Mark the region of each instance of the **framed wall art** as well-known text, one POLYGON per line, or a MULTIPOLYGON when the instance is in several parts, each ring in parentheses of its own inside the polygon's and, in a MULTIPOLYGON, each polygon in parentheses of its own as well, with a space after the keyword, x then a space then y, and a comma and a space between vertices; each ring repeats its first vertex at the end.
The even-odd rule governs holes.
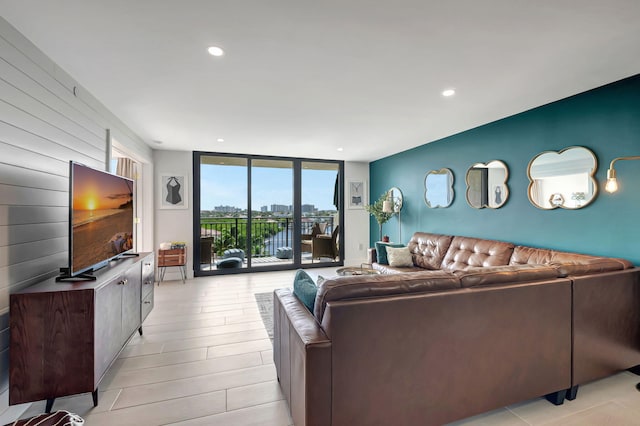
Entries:
POLYGON ((159 204, 160 209, 188 209, 188 178, 186 174, 180 173, 172 173, 165 172, 160 173, 159 188, 160 203, 159 204))
POLYGON ((366 194, 366 185, 365 181, 357 181, 349 181, 347 191, 347 207, 350 209, 364 209, 364 205, 367 203, 366 194))

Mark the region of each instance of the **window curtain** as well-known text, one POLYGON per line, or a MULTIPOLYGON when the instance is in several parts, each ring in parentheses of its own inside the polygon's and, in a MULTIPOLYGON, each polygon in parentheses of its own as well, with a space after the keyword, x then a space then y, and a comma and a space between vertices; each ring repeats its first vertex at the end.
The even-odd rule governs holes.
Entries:
POLYGON ((117 175, 129 178, 129 179, 136 180, 137 178, 137 166, 136 162, 129 158, 119 157, 117 160, 116 173, 117 175))
MULTIPOLYGON (((133 187, 137 186, 136 182, 138 177, 137 167, 137 163, 130 158, 118 157, 116 167, 116 174, 133 180, 134 182, 131 189, 133 192, 133 187)), ((138 206, 134 199, 133 207, 135 220, 134 221, 134 243, 137 251, 141 251, 142 248, 138 226, 135 224, 139 222, 138 213, 138 206)))

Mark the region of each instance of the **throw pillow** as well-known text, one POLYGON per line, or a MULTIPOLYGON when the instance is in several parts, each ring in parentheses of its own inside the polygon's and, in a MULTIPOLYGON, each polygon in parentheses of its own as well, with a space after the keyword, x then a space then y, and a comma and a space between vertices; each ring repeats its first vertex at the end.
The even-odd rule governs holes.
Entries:
POLYGON ((397 243, 392 243, 376 242, 375 245, 376 251, 377 263, 382 264, 389 264, 387 252, 387 247, 394 247, 399 248, 405 245, 397 243))
POLYGON ((317 287, 312 278, 304 270, 300 269, 295 274, 293 289, 294 294, 305 306, 311 312, 313 312, 317 290, 317 287))
POLYGON ((411 253, 408 247, 397 248, 391 247, 387 247, 387 254, 390 266, 395 267, 409 267, 413 266, 413 262, 411 253))

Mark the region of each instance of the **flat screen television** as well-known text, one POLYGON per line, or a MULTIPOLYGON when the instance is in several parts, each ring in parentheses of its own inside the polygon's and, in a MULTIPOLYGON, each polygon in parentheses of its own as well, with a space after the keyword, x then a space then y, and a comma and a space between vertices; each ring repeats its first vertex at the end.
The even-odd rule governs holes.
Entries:
POLYGON ((133 180, 99 170, 71 161, 70 165, 69 208, 69 259, 68 268, 63 268, 62 278, 91 278, 90 272, 107 265, 109 261, 133 251, 134 244, 133 237, 134 224, 133 195, 133 180))

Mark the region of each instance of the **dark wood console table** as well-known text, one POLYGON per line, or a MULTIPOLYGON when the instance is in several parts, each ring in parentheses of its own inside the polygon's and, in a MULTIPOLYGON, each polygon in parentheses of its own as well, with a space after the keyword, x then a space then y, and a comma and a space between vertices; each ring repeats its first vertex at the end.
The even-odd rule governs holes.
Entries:
POLYGON ((96 281, 57 282, 52 278, 10 295, 10 336, 9 401, 10 405, 47 399, 46 411, 50 412, 56 397, 92 392, 94 406, 98 405, 98 384, 136 330, 142 335, 142 323, 153 307, 154 273, 154 253, 141 253, 139 257, 118 259, 107 266, 95 272, 96 281))

